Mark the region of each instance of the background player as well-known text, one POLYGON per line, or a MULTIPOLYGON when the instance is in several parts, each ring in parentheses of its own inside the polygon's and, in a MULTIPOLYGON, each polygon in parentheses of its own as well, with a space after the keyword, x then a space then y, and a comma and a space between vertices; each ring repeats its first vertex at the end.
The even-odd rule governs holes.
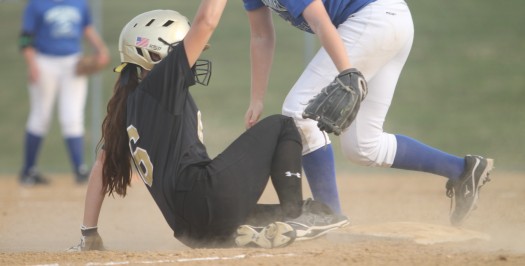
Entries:
POLYGON ((29 0, 24 10, 20 40, 20 46, 27 65, 30 102, 30 112, 26 127, 25 145, 24 150, 25 156, 20 178, 21 184, 28 185, 47 184, 48 180, 41 176, 36 169, 38 155, 43 138, 48 132, 55 100, 58 95, 58 108, 60 124, 77 182, 82 183, 87 180, 88 168, 84 164, 84 112, 87 93, 88 80, 86 76, 79 76, 75 74, 75 67, 81 56, 84 36, 93 48, 100 65, 106 65, 109 61, 109 55, 105 44, 92 25, 92 19, 87 1, 81 0, 29 0))
POLYGON ((263 99, 267 87, 275 46, 275 39, 271 11, 275 11, 281 17, 300 30, 316 34, 319 38, 322 47, 307 66, 288 94, 283 105, 283 114, 293 117, 298 125, 303 141, 303 167, 315 199, 326 203, 336 211, 340 211, 336 182, 333 152, 327 133, 318 130, 316 121, 301 118, 307 103, 341 72, 352 67, 361 71, 368 83, 368 95, 361 104, 360 110, 354 122, 341 136, 343 154, 350 160, 361 165, 387 167, 428 172, 450 178, 446 186, 447 194, 454 202, 450 217, 453 224, 460 224, 475 206, 479 193, 479 188, 488 180, 488 174, 493 166, 492 160, 478 156, 468 155, 463 158, 448 154, 406 136, 383 132, 383 126, 400 74, 409 54, 412 45, 414 30, 410 11, 404 0, 329 0, 287 1, 243 0, 248 15, 251 31, 251 61, 252 71, 250 104, 245 116, 246 127, 254 125, 263 111, 263 99))
POLYGON ((333 222, 336 215, 323 205, 310 200, 303 205, 300 174, 302 143, 293 119, 280 115, 270 116, 245 132, 213 160, 209 158, 204 145, 200 112, 188 90, 196 81, 197 75, 208 81, 210 72, 201 73, 195 66, 222 14, 227 0, 203 0, 191 27, 185 17, 172 10, 156 10, 144 13, 132 19, 122 30, 119 41, 119 48, 122 64, 114 70, 121 73, 114 87, 114 93, 108 104, 108 112, 102 126, 102 147, 91 173, 86 196, 81 244, 71 250, 90 250, 103 248, 102 241, 97 232, 98 219, 105 194, 116 193, 124 197, 132 176, 132 162, 178 240, 191 247, 230 246, 234 243, 241 246, 254 245, 268 248, 289 245, 296 237, 306 239, 316 237, 345 224, 333 222), (265 206, 261 210, 270 211, 269 215, 287 223, 275 222, 263 228, 246 225, 240 226, 250 218, 259 216, 256 205, 266 186, 270 175, 280 202, 280 207, 265 206))

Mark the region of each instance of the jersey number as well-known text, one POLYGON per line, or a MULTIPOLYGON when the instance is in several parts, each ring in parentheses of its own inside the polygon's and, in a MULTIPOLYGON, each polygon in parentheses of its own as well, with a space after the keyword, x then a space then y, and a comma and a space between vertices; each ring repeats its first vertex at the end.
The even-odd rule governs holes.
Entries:
POLYGON ((140 137, 137 129, 131 124, 127 129, 129 140, 129 145, 133 160, 138 171, 144 183, 151 187, 153 180, 153 165, 151 161, 148 153, 145 149, 141 148, 136 145, 140 137))

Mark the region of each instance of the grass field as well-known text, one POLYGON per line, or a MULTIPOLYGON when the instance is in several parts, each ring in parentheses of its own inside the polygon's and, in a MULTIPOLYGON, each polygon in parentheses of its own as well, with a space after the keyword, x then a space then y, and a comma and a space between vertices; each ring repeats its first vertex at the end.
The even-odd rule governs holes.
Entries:
MULTIPOLYGON (((481 0, 443 1, 420 0, 408 1, 413 13, 416 35, 413 49, 399 83, 385 127, 388 132, 405 134, 446 151, 459 155, 472 153, 495 157, 498 170, 523 171, 525 158, 523 137, 525 133, 525 77, 523 73, 525 66, 525 18, 522 14, 525 4, 524 0, 506 0, 504 5, 496 1, 481 0)), ((243 130, 243 116, 248 104, 249 88, 248 27, 241 1, 230 1, 218 29, 211 40, 212 48, 203 55, 214 62, 212 82, 209 87, 196 86, 192 90, 202 110, 209 153, 213 156, 243 130)), ((25 65, 17 47, 17 40, 24 1, 0 1, 0 32, 4 42, 0 54, 0 117, 0 173, 18 173, 21 164, 24 128, 28 111, 28 98, 25 80, 25 65)), ((304 67, 304 35, 276 17, 278 48, 265 109, 266 114, 279 113, 285 95, 304 67)), ((102 33, 112 52, 112 65, 118 64, 119 58, 116 47, 121 27, 133 16, 148 9, 165 8, 177 9, 191 19, 200 1, 166 1, 111 0, 102 2, 102 33)), ((39 162, 40 169, 45 172, 69 172, 69 163, 56 118, 44 144, 39 162)), ((90 101, 87 111, 87 145, 86 158, 92 162, 94 155, 93 149, 98 137, 99 125, 92 113, 104 113, 105 104, 110 94, 115 75, 108 69, 101 74, 103 89, 101 109, 93 110, 90 101)), ((363 169, 343 161, 335 144, 339 171, 362 171, 363 169)))

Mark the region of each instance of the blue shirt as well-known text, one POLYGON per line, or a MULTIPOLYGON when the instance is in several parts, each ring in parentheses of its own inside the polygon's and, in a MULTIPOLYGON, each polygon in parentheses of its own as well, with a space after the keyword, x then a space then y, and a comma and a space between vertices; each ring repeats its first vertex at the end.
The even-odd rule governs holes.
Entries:
MULTIPOLYGON (((298 29, 312 33, 313 33, 308 24, 303 17, 302 14, 306 7, 314 1, 312 0, 243 0, 244 4, 244 8, 248 11, 254 10, 264 6, 267 6, 275 12, 279 14, 280 17, 289 22, 298 29)), ((377 0, 323 0, 323 3, 333 24, 337 27, 346 20, 351 15, 355 13, 370 3, 377 0)))
POLYGON ((30 0, 27 5, 23 13, 22 32, 33 35, 33 47, 39 52, 44 54, 60 56, 69 55, 82 51, 82 42, 85 28, 92 23, 88 3, 84 0, 30 0))

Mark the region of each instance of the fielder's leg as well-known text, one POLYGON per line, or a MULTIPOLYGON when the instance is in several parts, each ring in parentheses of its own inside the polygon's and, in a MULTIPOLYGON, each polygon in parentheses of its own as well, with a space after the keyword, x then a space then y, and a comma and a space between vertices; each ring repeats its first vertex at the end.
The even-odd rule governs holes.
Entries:
POLYGON ((335 166, 333 150, 331 144, 329 144, 301 157, 302 158, 303 168, 306 176, 314 199, 328 205, 335 213, 341 213, 341 210, 338 192, 336 180, 335 166))

